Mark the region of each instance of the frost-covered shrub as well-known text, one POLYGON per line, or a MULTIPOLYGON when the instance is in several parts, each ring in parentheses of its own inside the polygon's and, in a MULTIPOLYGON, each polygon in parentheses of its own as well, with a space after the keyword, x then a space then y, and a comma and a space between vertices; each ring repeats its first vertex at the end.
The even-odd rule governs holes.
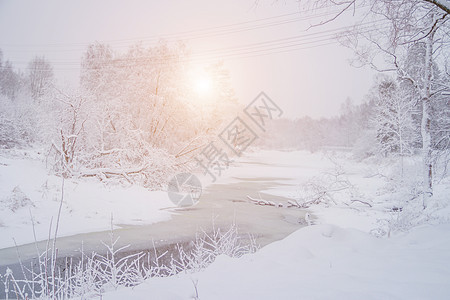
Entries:
POLYGON ((231 257, 237 258, 249 253, 253 253, 257 251, 258 247, 253 237, 249 236, 248 240, 244 241, 238 232, 236 225, 232 225, 228 230, 223 231, 219 228, 210 233, 204 232, 204 231, 197 235, 192 248, 188 253, 181 247, 178 248, 179 252, 179 258, 171 261, 171 265, 176 268, 176 272, 187 271, 197 271, 205 268, 213 262, 220 255, 225 255, 231 257))
POLYGON ((226 255, 232 257, 240 257, 246 254, 255 252, 258 248, 253 238, 244 239, 239 235, 236 225, 232 224, 227 230, 214 229, 211 233, 202 232, 198 234, 190 247, 177 246, 172 252, 167 251, 158 254, 156 250, 145 253, 141 252, 127 254, 126 250, 129 246, 117 247, 118 240, 111 230, 111 239, 109 243, 103 243, 107 252, 103 254, 93 253, 89 255, 81 251, 81 257, 77 260, 68 257, 62 262, 56 258, 56 252, 49 248, 39 255, 37 263, 30 267, 22 265, 23 274, 13 274, 12 270, 8 268, 0 274, 0 282, 3 283, 7 298, 12 295, 15 299, 70 299, 78 297, 82 299, 100 298, 104 292, 122 287, 134 286, 154 277, 163 277, 172 276, 182 272, 196 272, 207 267, 220 255, 226 255), (26 278, 16 278, 22 275, 26 278))
POLYGON ((176 161, 173 155, 170 155, 167 150, 150 147, 144 147, 140 148, 135 148, 129 151, 117 151, 108 155, 87 154, 81 157, 77 163, 79 167, 71 175, 84 177, 87 176, 94 176, 100 179, 104 182, 116 182, 132 184, 138 184, 151 189, 158 189, 165 185, 176 172, 179 168, 176 167, 176 161))
POLYGON ((291 203, 296 206, 306 208, 312 205, 321 204, 340 204, 343 202, 349 202, 359 198, 360 201, 361 196, 357 187, 351 183, 342 165, 333 157, 327 157, 335 165, 328 170, 326 170, 319 175, 311 178, 307 181, 299 186, 299 188, 296 203, 291 203))
POLYGON ((7 149, 28 147, 38 139, 39 128, 35 108, 32 102, 25 97, 21 97, 12 101, 9 99, 0 96, 0 105, 2 108, 0 111, 0 148, 7 149))
POLYGON ((19 186, 16 186, 12 191, 10 196, 5 198, 1 201, 3 206, 10 210, 14 212, 23 207, 32 206, 33 206, 33 203, 27 195, 21 190, 19 186))

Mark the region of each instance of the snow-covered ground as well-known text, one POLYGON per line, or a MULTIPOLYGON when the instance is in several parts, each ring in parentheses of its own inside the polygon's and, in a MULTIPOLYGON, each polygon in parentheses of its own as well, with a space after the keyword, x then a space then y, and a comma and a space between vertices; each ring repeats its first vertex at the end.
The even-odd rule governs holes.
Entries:
POLYGON ((126 288, 105 294, 102 299, 108 300, 131 299, 194 299, 197 294, 199 299, 450 299, 450 224, 418 228, 408 234, 389 239, 380 239, 354 229, 344 229, 330 225, 322 225, 310 226, 299 230, 281 241, 275 242, 255 253, 236 259, 221 255, 204 271, 192 274, 181 274, 175 277, 151 279, 134 288, 126 288))
POLYGON ((264 193, 281 196, 302 202, 302 198, 309 197, 311 193, 305 193, 305 184, 312 183, 318 188, 328 188, 333 199, 318 205, 311 205, 308 209, 316 217, 315 224, 331 224, 346 228, 357 229, 368 233, 381 230, 389 231, 389 226, 400 231, 422 224, 431 224, 450 223, 450 177, 442 178, 434 184, 434 197, 424 212, 421 208, 421 196, 411 200, 412 191, 416 190, 420 182, 420 172, 417 167, 419 158, 409 158, 404 161, 404 173, 403 178, 399 179, 396 173, 401 168, 397 160, 388 161, 372 160, 360 161, 354 160, 351 152, 321 152, 311 153, 307 151, 257 151, 237 160, 238 167, 230 169, 226 181, 236 180, 236 177, 243 178, 253 178, 255 173, 264 174, 280 183, 279 187, 263 191, 264 193), (251 163, 258 167, 239 167, 243 162, 251 163), (410 217, 400 212, 398 208, 409 209, 410 217), (339 181, 344 183, 336 185, 328 185, 334 181, 339 181), (257 165, 258 162, 271 162, 266 165, 257 165))
MULTIPOLYGON (((15 246, 13 238, 18 245, 34 241, 32 226, 34 220, 37 240, 46 240, 53 217, 53 233, 60 204, 61 196, 62 178, 50 175, 41 159, 37 158, 34 153, 28 153, 28 157, 23 154, 17 155, 0 156, 0 248, 15 246)), ((165 191, 150 191, 144 188, 136 186, 127 187, 117 186, 106 186, 94 180, 64 180, 64 199, 62 207, 58 232, 58 236, 62 236, 110 229, 111 215, 115 224, 132 224, 137 225, 150 224, 171 219, 170 212, 161 209, 173 206, 165 191)))
MULTIPOLYGON (((267 194, 280 195, 302 202, 307 195, 303 190, 307 182, 314 182, 316 188, 326 186, 335 178, 342 182, 327 202, 309 207, 314 225, 300 229, 281 241, 274 242, 255 253, 236 258, 220 256, 205 270, 195 273, 185 273, 165 278, 152 278, 133 288, 124 288, 104 293, 103 299, 194 299, 197 292, 200 299, 450 299, 450 183, 447 177, 436 184, 434 199, 426 210, 415 210, 421 199, 409 199, 408 192, 415 185, 413 162, 405 162, 405 180, 400 184, 391 183, 391 174, 396 165, 382 164, 376 161, 357 162, 348 158, 349 153, 325 153, 258 151, 237 159, 235 164, 218 179, 220 185, 257 177, 281 183, 278 187, 263 192, 267 194)), ((112 212, 114 216, 114 223, 145 224, 170 219, 170 213, 160 208, 173 206, 164 192, 152 192, 136 187, 106 187, 94 181, 69 181, 65 181, 65 192, 60 235, 107 229, 112 212)), ((0 246, 11 246, 13 236, 20 243, 32 241, 30 211, 36 221, 38 240, 46 237, 51 216, 56 216, 59 206, 61 179, 47 174, 43 164, 36 160, 1 157, 0 162, 0 196, 4 199, 1 209, 0 246), (15 209, 7 199, 23 199, 23 195, 32 200, 33 205, 15 209)), ((207 179, 200 176, 204 185, 210 184, 207 179)))
POLYGON ((450 213, 449 206, 450 184, 445 179, 436 185, 434 201, 424 212, 419 209, 419 217, 412 212, 412 217, 404 219, 396 208, 410 206, 414 208, 414 201, 421 203, 420 199, 405 201, 406 190, 415 184, 410 170, 403 186, 392 186, 388 178, 394 166, 383 166, 375 162, 357 162, 346 159, 348 154, 331 155, 322 153, 259 151, 237 160, 237 167, 230 169, 222 180, 228 182, 242 178, 253 178, 256 171, 285 185, 265 192, 301 200, 301 184, 315 177, 319 182, 322 175, 333 171, 338 163, 352 187, 332 194, 336 203, 325 203, 311 207, 315 225, 302 228, 281 241, 274 242, 254 254, 249 254, 237 259, 220 255, 205 271, 188 274, 180 274, 173 277, 151 279, 134 288, 122 289, 104 294, 104 299, 112 300, 129 298, 138 299, 215 299, 450 299, 450 213), (270 162, 271 166, 259 163, 270 162))

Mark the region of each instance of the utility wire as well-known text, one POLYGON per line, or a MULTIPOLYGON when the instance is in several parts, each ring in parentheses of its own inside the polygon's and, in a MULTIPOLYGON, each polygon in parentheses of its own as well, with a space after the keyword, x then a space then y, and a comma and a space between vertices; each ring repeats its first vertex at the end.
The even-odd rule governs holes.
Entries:
MULTIPOLYGON (((279 18, 283 18, 287 16, 297 15, 300 13, 294 13, 286 14, 255 20, 213 27, 203 29, 180 32, 171 34, 147 36, 139 38, 124 39, 104 41, 104 43, 111 44, 116 44, 127 43, 128 46, 130 42, 157 42, 162 39, 167 40, 175 39, 178 40, 187 40, 207 38, 231 34, 267 28, 283 25, 295 22, 303 21, 334 14, 340 11, 335 10, 311 15, 303 17, 297 17, 284 20, 270 21, 272 22, 261 24, 255 24, 248 26, 240 26, 279 18), (237 26, 237 28, 229 28, 237 26)), ((11 44, 3 44, 2 47, 15 48, 19 48, 18 51, 32 51, 31 47, 56 47, 79 46, 83 49, 93 43, 62 43, 60 44, 11 44)), ((50 52, 61 52, 78 51, 80 48, 74 48, 70 49, 54 49, 50 52)), ((363 6, 358 8, 365 8, 363 6)))
MULTIPOLYGON (((206 59, 220 59, 245 54, 245 55, 280 49, 296 47, 297 46, 309 45, 313 43, 324 42, 335 40, 337 35, 344 33, 353 28, 353 25, 323 31, 315 33, 300 35, 250 44, 238 46, 212 49, 196 52, 188 56, 190 61, 206 59)), ((179 58, 180 54, 176 54, 172 55, 167 55, 163 58, 146 57, 134 58, 119 58, 106 62, 100 63, 104 65, 109 64, 119 66, 121 62, 130 65, 134 63, 139 64, 150 63, 154 64, 159 62, 159 61, 163 63, 169 59, 175 59, 179 58)), ((385 25, 379 20, 377 21, 373 21, 362 24, 360 28, 361 32, 369 32, 382 29, 379 26, 385 25), (374 25, 378 25, 378 27, 374 27, 374 25)), ((58 61, 51 64, 57 66, 80 66, 80 61, 58 61)), ((18 64, 25 63, 23 62, 12 62, 18 64)))

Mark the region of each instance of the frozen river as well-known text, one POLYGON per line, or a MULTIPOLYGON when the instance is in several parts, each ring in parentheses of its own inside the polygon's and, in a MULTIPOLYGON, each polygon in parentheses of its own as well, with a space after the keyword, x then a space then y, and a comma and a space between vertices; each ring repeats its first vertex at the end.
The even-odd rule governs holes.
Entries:
MULTIPOLYGON (((150 225, 137 226, 117 224, 113 235, 121 237, 117 246, 131 245, 126 251, 134 251, 152 249, 154 244, 157 248, 162 248, 178 243, 185 243, 195 238, 196 233, 202 230, 206 232, 211 232, 213 227, 227 229, 233 223, 237 225, 240 234, 252 234, 261 246, 283 238, 304 225, 304 211, 298 209, 261 206, 250 203, 247 199, 247 195, 256 198, 260 197, 278 203, 287 203, 287 198, 267 194, 261 191, 272 189, 289 188, 289 184, 280 182, 289 182, 289 177, 268 177, 267 172, 261 172, 261 168, 276 167, 266 163, 251 161, 247 162, 241 161, 238 169, 246 169, 246 177, 233 176, 224 182, 218 181, 205 188, 199 202, 195 206, 183 208, 171 209, 173 215, 171 220, 150 225)), ((62 237, 57 239, 58 257, 79 256, 82 243, 85 253, 93 251, 103 253, 105 248, 100 241, 108 242, 110 238, 110 231, 102 231, 62 237)), ((11 247, 0 250, 0 266, 17 263, 17 249, 11 247)), ((36 245, 32 243, 19 246, 20 255, 24 262, 36 256, 36 245)), ((41 251, 46 247, 46 241, 38 242, 38 246, 41 251)), ((273 172, 276 176, 280 176, 280 172, 273 172)))

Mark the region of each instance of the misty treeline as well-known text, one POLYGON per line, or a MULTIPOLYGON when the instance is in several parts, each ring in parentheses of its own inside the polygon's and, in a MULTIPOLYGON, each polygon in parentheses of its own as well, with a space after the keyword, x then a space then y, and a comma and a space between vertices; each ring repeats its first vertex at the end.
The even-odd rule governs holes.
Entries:
MULTIPOLYGON (((374 78, 373 85, 359 105, 348 97, 341 106, 338 116, 314 119, 307 116, 293 120, 287 119, 274 120, 268 124, 269 128, 257 143, 259 147, 277 149, 300 149, 314 152, 322 150, 352 151, 357 159, 363 159, 376 156, 381 157, 400 157, 419 155, 422 148, 421 127, 422 111, 421 104, 409 83, 394 76, 381 75, 374 78)), ((450 154, 450 96, 443 93, 437 93, 433 98, 431 106, 431 133, 433 156, 433 162, 438 164, 438 160, 446 164, 450 163, 447 158, 450 154)))
POLYGON ((229 72, 219 63, 210 65, 206 70, 213 83, 208 99, 202 102, 192 87, 193 79, 190 56, 184 44, 169 45, 162 42, 156 46, 148 48, 138 45, 131 47, 124 53, 116 53, 110 46, 98 43, 89 46, 82 58, 79 86, 74 88, 56 83, 51 63, 43 57, 34 58, 25 70, 19 71, 8 61, 0 57, 1 110, 0 115, 0 147, 9 149, 33 147, 41 149, 49 166, 58 175, 69 177, 97 177, 105 181, 110 179, 141 184, 147 187, 158 187, 165 183, 175 172, 192 166, 193 155, 215 137, 218 131, 237 114, 239 107, 230 84, 229 72))

